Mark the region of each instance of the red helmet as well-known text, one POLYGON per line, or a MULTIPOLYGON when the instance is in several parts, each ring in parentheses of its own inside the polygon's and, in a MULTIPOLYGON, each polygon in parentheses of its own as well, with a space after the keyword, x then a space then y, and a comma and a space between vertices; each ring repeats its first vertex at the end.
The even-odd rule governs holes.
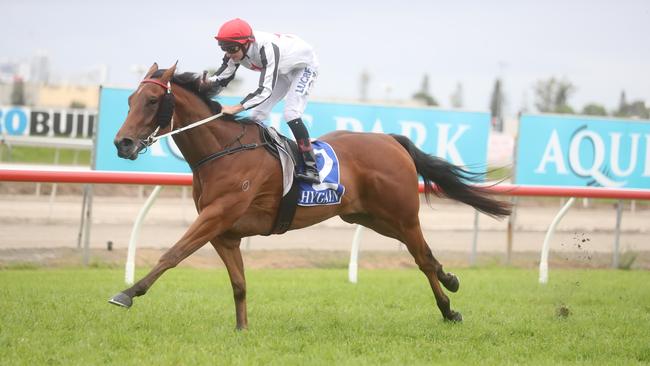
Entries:
POLYGON ((248 23, 241 19, 238 18, 228 21, 222 25, 215 37, 219 42, 220 44, 225 43, 237 43, 243 45, 247 43, 255 40, 252 29, 248 23))

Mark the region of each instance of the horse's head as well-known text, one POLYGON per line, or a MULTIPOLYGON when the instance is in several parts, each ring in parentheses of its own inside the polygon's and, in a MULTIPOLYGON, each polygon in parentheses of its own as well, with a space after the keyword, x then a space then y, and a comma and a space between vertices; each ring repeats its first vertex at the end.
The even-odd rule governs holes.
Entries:
POLYGON ((171 93, 170 82, 176 68, 176 64, 166 70, 158 70, 158 66, 155 62, 151 67, 135 92, 128 99, 129 109, 126 119, 117 134, 114 141, 119 157, 135 160, 142 149, 151 144, 152 137, 160 130, 167 127, 171 121, 174 105, 174 97, 171 93))

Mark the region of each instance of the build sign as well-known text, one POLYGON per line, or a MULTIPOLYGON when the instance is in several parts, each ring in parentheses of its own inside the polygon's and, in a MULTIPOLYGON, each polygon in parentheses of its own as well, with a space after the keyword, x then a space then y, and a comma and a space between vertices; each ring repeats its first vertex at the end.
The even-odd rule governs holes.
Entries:
POLYGON ((94 133, 95 122, 97 111, 85 109, 68 109, 36 107, 8 106, 0 106, 0 134, 19 136, 45 136, 49 137, 53 136, 75 138, 91 138, 94 133))

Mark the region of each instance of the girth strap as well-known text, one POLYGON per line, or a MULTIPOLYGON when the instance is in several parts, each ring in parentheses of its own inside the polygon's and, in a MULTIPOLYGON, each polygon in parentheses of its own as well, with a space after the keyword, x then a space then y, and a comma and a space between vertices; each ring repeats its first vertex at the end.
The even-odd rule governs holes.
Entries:
MULTIPOLYGON (((297 207, 298 199, 300 191, 298 182, 294 174, 291 187, 287 194, 282 197, 281 198, 277 214, 274 225, 270 234, 283 234, 288 230, 294 218, 297 207)), ((289 144, 291 151, 294 156, 298 153, 297 145, 294 143, 289 144)))
POLYGON ((266 144, 267 143, 261 144, 254 143, 250 144, 246 144, 227 149, 214 153, 203 158, 196 163, 192 168, 193 172, 199 168, 204 164, 208 162, 230 154, 236 153, 242 151, 255 149, 266 144))

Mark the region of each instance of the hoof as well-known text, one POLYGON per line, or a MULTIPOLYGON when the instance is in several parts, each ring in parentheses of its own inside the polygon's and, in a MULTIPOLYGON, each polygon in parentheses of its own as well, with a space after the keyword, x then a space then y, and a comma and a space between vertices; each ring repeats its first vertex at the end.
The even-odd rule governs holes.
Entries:
POLYGON ((113 297, 107 301, 111 304, 116 305, 121 307, 130 308, 132 305, 132 299, 127 295, 121 292, 113 297))
POLYGON ((459 282, 459 278, 454 274, 450 272, 448 275, 451 279, 447 283, 443 283, 446 289, 454 293, 458 291, 460 283, 459 282))
POLYGON ((451 315, 450 313, 449 317, 445 318, 445 321, 454 322, 454 323, 458 323, 462 322, 463 319, 461 314, 459 312, 451 311, 451 315))

